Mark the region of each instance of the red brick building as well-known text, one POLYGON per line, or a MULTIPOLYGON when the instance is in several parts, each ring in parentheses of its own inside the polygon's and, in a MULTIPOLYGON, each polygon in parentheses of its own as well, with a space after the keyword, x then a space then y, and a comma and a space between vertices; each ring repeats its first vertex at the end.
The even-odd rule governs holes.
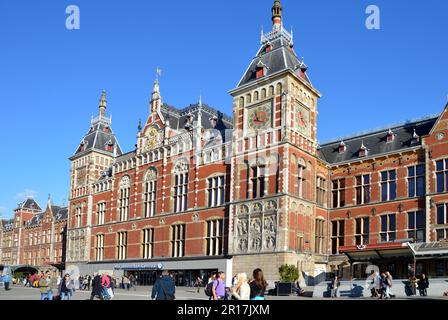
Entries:
POLYGON ((311 84, 307 65, 296 56, 293 34, 283 27, 281 3, 277 0, 272 9, 273 30, 262 35, 260 49, 236 87, 230 93, 234 100, 232 118, 201 102, 182 109, 163 104, 158 79, 154 85, 147 122, 139 127, 136 149, 124 154, 111 127, 111 119, 106 116, 106 93, 101 96, 99 116, 91 121, 91 125, 71 159, 71 180, 67 251, 68 269, 81 274, 104 270, 119 276, 124 273, 136 273, 141 284, 151 284, 160 268, 176 271, 178 285, 189 285, 198 276, 206 276, 212 271, 223 270, 230 274, 262 267, 269 281, 278 280, 278 267, 285 263, 297 265, 304 276, 320 279, 329 271, 340 272, 347 266, 359 278, 367 265, 374 263, 398 277, 404 277, 410 272, 425 272, 433 276, 446 275, 448 251, 444 244, 448 230, 448 105, 440 115, 320 145, 317 140, 317 106, 321 93, 311 84))
POLYGON ((27 271, 31 272, 43 269, 56 268, 61 271, 65 269, 66 236, 67 218, 68 208, 61 207, 52 205, 49 198, 46 209, 43 211, 34 199, 28 198, 17 207, 14 211, 14 218, 10 220, 2 220, 2 227, 0 233, 1 248, 0 261, 0 265, 8 266, 15 271, 27 271))

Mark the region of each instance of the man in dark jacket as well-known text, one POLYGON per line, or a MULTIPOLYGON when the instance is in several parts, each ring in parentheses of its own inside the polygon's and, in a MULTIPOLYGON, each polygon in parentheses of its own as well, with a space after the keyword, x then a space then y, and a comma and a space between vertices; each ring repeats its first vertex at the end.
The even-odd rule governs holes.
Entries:
POLYGON ((92 291, 91 295, 90 300, 94 300, 95 296, 96 297, 101 300, 104 300, 102 296, 102 289, 101 278, 98 273, 99 272, 95 272, 94 275, 94 277, 92 283, 92 291))
POLYGON ((157 280, 152 290, 152 299, 161 300, 174 300, 175 298, 175 289, 176 291, 175 285, 173 279, 169 276, 169 272, 167 271, 163 271, 162 273, 162 277, 157 280))

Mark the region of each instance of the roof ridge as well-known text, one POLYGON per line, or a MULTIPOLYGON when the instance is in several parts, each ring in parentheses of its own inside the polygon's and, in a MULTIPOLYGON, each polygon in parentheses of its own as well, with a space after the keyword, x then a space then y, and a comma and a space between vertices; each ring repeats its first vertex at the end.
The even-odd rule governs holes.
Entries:
POLYGON ((338 142, 352 140, 366 136, 371 135, 382 132, 382 131, 390 129, 396 129, 405 126, 405 125, 416 124, 420 122, 424 122, 436 119, 440 116, 437 114, 428 115, 423 117, 406 120, 401 122, 389 125, 378 127, 371 129, 350 134, 327 140, 319 144, 321 147, 335 143, 340 143, 338 142))

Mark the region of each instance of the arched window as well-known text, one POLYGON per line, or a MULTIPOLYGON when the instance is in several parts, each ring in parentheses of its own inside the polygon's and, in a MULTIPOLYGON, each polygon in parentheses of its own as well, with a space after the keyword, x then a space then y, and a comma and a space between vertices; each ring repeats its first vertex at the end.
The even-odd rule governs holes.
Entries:
POLYGON ((188 208, 188 188, 189 176, 188 169, 189 171, 189 166, 186 160, 182 159, 183 160, 179 160, 174 169, 174 192, 173 196, 174 200, 174 213, 186 211, 188 208))
POLYGON ((271 86, 269 88, 269 96, 273 96, 274 94, 274 88, 275 87, 271 86))
POLYGON ((246 103, 249 104, 253 101, 252 100, 251 94, 247 94, 246 97, 246 103))
POLYGON ((261 98, 263 99, 267 98, 266 97, 267 92, 266 89, 263 88, 261 91, 261 98))
POLYGON ((242 109, 244 106, 244 97, 241 97, 239 103, 239 105, 242 109))
POLYGON ((130 201, 130 192, 131 182, 129 176, 124 176, 121 180, 119 186, 118 204, 119 212, 119 221, 127 221, 129 217, 130 201))
POLYGON ((276 93, 277 95, 281 95, 282 93, 282 85, 283 84, 279 83, 276 85, 276 93))
POLYGON ((259 92, 257 91, 255 91, 254 96, 254 101, 258 101, 259 99, 259 92))
POLYGON ((264 159, 258 159, 256 163, 252 166, 251 171, 251 178, 252 186, 253 198, 259 198, 264 197, 266 189, 265 190, 266 166, 264 162, 264 159))
POLYGON ((151 168, 146 174, 144 182, 144 218, 154 217, 156 213, 156 202, 157 180, 157 172, 155 168, 151 168))

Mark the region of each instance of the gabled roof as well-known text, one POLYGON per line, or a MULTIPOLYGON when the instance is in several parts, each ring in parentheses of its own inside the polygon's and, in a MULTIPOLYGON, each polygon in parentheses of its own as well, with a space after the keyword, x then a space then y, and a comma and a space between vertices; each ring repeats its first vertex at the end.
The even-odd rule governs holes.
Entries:
POLYGON ((387 142, 388 129, 378 130, 368 133, 337 140, 321 145, 318 153, 320 158, 330 164, 337 164, 361 159, 359 153, 363 144, 367 149, 368 153, 367 157, 376 156, 393 152, 404 150, 421 145, 421 139, 415 140, 414 133, 420 137, 424 136, 429 134, 438 117, 431 117, 424 119, 406 123, 389 128, 394 133, 394 140, 387 142), (339 152, 341 141, 345 144, 346 148, 344 152, 339 152))
POLYGON ((114 153, 114 149, 116 149, 116 155, 121 155, 122 151, 120 146, 111 127, 110 119, 101 116, 93 121, 89 130, 83 138, 80 143, 75 153, 71 159, 83 154, 87 153, 91 151, 95 151, 108 154, 112 156, 114 153), (113 149, 108 149, 109 144, 113 149))
POLYGON ((24 209, 40 211, 42 210, 36 201, 32 198, 27 198, 26 200, 21 203, 19 203, 17 208, 15 209, 17 210, 24 209))
POLYGON ((210 117, 216 117, 218 121, 216 129, 218 130, 233 129, 233 117, 228 116, 214 108, 206 104, 192 104, 182 109, 178 109, 170 105, 164 104, 161 108, 161 112, 165 120, 169 121, 170 128, 176 130, 185 129, 185 125, 187 122, 187 116, 191 114, 196 122, 199 117, 199 113, 201 113, 201 117, 202 119, 201 124, 204 129, 211 129, 213 128, 210 121, 210 117))
POLYGON ((304 66, 303 61, 299 61, 288 39, 284 37, 281 37, 269 43, 263 44, 256 56, 252 61, 239 83, 237 87, 241 87, 256 80, 257 67, 264 66, 266 71, 265 76, 270 76, 285 70, 289 70, 299 77, 306 81, 307 83, 312 84, 306 72, 302 71, 301 66, 304 66), (270 51, 266 50, 270 46, 270 51))

